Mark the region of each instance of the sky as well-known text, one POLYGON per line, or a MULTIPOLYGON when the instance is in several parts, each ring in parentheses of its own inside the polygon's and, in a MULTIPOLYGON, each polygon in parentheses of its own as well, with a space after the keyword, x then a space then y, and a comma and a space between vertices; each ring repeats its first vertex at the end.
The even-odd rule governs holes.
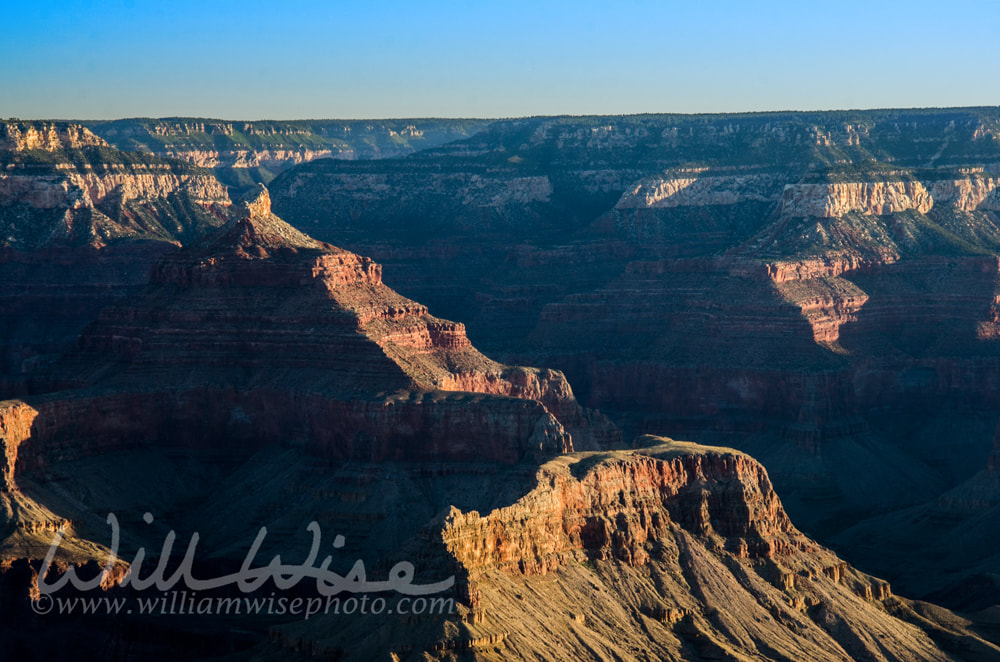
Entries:
POLYGON ((795 1, 521 1, 480 2, 452 0, 284 2, 177 1, 43 2, 5 2, 0 23, 0 117, 71 119, 186 116, 241 120, 264 119, 433 117, 507 117, 566 114, 678 113, 1000 105, 1000 2, 993 0, 908 1, 802 0, 795 1))

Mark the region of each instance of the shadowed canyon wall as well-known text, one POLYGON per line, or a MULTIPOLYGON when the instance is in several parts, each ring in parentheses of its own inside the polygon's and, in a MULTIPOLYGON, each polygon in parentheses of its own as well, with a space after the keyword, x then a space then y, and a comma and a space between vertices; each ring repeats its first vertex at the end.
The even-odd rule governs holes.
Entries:
POLYGON ((833 535, 865 513, 912 506, 965 481, 985 466, 997 417, 1000 346, 996 342, 1000 222, 995 191, 1000 170, 1000 117, 994 108, 975 109, 602 118, 536 118, 498 122, 471 137, 398 160, 314 163, 295 167, 273 182, 274 207, 296 226, 375 257, 386 266, 388 283, 447 315, 462 319, 473 342, 505 360, 550 366, 564 371, 585 404, 613 413, 629 432, 656 432, 740 447, 765 462, 796 521, 813 533, 833 535))

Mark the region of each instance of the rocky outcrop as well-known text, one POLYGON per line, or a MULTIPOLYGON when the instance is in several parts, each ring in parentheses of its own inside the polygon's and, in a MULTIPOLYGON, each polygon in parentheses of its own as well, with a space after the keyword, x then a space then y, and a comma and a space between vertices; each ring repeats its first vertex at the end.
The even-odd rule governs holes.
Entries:
POLYGON ((32 251, 47 245, 89 244, 100 247, 117 240, 133 241, 143 239, 174 241, 198 233, 198 226, 218 226, 221 209, 231 204, 226 189, 207 172, 175 162, 131 155, 108 148, 106 144, 83 127, 71 124, 30 126, 8 122, 1 125, 7 133, 5 167, 0 174, 0 244, 22 251, 32 251), (42 148, 53 153, 42 158, 36 153, 42 148))
POLYGON ((0 491, 8 492, 17 486, 14 478, 20 444, 31 436, 32 425, 38 413, 35 409, 22 402, 10 401, 0 403, 0 449, 2 453, 0 469, 0 491))
POLYGON ((960 179, 934 180, 924 183, 917 181, 850 182, 823 184, 798 184, 786 186, 782 198, 781 213, 788 216, 808 216, 824 218, 843 216, 849 213, 869 215, 883 215, 912 210, 925 214, 936 204, 965 212, 980 210, 999 210, 996 193, 998 179, 979 175, 960 179))
POLYGON ((67 123, 24 123, 7 121, 0 124, 0 149, 12 152, 11 161, 0 175, 0 205, 17 203, 40 209, 94 207, 113 197, 118 205, 139 199, 157 199, 182 191, 199 204, 230 203, 225 188, 206 172, 180 167, 175 163, 129 157, 109 149, 107 143, 82 125, 67 123), (56 153, 56 158, 38 160, 26 152, 41 150, 56 153), (104 152, 86 151, 95 147, 105 148, 104 152))
POLYGON ((324 158, 337 158, 348 159, 355 158, 354 150, 310 149, 263 149, 257 150, 239 149, 222 151, 218 150, 175 150, 167 149, 157 155, 187 161, 205 169, 226 168, 265 168, 278 171, 303 163, 324 158))
MULTIPOLYGON (((816 547, 793 529, 760 464, 739 453, 727 454, 687 447, 692 453, 666 453, 662 459, 654 451, 589 455, 577 458, 577 466, 563 461, 542 468, 537 487, 519 503, 484 516, 452 510, 446 521, 443 536, 447 547, 463 567, 472 572, 487 566, 530 575, 548 573, 575 559, 575 552, 586 551, 590 559, 618 560, 634 566, 648 563, 650 546, 677 527, 699 536, 718 537, 720 545, 742 558, 768 559, 816 547)), ((656 438, 645 438, 639 443, 656 443, 656 438)))
POLYGON ((931 184, 930 193, 936 204, 946 203, 958 211, 969 212, 978 210, 1000 211, 1000 197, 996 192, 1000 181, 997 177, 979 176, 971 176, 967 178, 936 181, 931 184))
POLYGON ((16 170, 0 176, 0 204, 22 203, 38 209, 94 207, 111 198, 119 204, 136 200, 164 198, 172 194, 183 193, 199 204, 229 204, 229 199, 224 187, 208 174, 179 174, 171 172, 169 167, 147 169, 133 166, 112 165, 106 173, 57 171, 52 175, 17 174, 16 170))
POLYGON ((682 169, 645 178, 629 184, 609 214, 618 232, 629 241, 673 246, 678 256, 709 254, 738 242, 760 227, 780 200, 783 186, 788 180, 784 173, 743 174, 738 168, 725 168, 714 171, 703 169, 682 169))
MULTIPOLYGON (((613 655, 627 642, 660 659, 688 656, 687 647, 735 659, 751 650, 767 659, 845 660, 884 655, 905 659, 949 659, 938 647, 941 625, 912 617, 911 603, 894 597, 887 583, 859 572, 796 530, 789 522, 761 466, 740 453, 647 437, 639 442, 650 447, 628 453, 563 456, 540 467, 536 487, 512 505, 482 515, 453 508, 443 517, 441 536, 462 577, 462 621, 444 628, 439 650, 466 649, 476 659, 493 654, 525 658, 571 659, 586 655, 613 655), (596 608, 586 596, 600 595, 600 606, 596 608)), ((990 643, 968 640, 981 654, 992 654, 990 643)))
MULTIPOLYGON (((953 642, 965 641, 969 659, 1000 650, 972 633, 968 624, 948 612, 895 597, 888 583, 863 573, 797 530, 789 521, 762 467, 741 452, 643 436, 632 451, 569 454, 547 461, 517 493, 485 508, 446 506, 402 548, 421 568, 455 575, 455 587, 429 598, 456 607, 451 615, 407 616, 390 628, 379 626, 376 616, 322 617, 274 627, 269 644, 349 660, 369 659, 384 651, 446 660, 458 652, 469 659, 544 659, 561 660, 646 656, 653 659, 728 658, 847 660, 866 658, 948 660, 953 642)), ((439 474, 439 480, 459 484, 460 476, 439 474)), ((458 488, 454 498, 467 502, 458 488)))
POLYGON ((853 182, 822 184, 798 184, 786 186, 782 195, 781 213, 786 216, 805 216, 825 218, 844 216, 851 213, 867 215, 883 215, 912 210, 926 214, 933 205, 933 198, 924 185, 916 181, 883 181, 879 182, 853 182))
POLYGON ((765 175, 699 176, 695 173, 686 177, 679 173, 673 177, 665 175, 645 179, 631 186, 616 204, 615 209, 663 208, 694 206, 731 205, 749 201, 762 202, 777 202, 780 198, 783 178, 765 175))
POLYGON ((69 149, 77 149, 89 146, 107 146, 106 142, 86 128, 77 124, 62 122, 37 122, 6 121, 0 123, 0 150, 26 151, 33 150, 55 151, 69 149))
MULTIPOLYGON (((272 216, 271 201, 269 191, 261 184, 252 192, 248 193, 241 199, 238 210, 242 217, 250 219, 264 219, 272 216)), ((318 242, 309 243, 309 238, 296 233, 293 238, 283 237, 279 239, 298 247, 307 247, 318 248, 322 246, 318 242)), ((290 233, 292 229, 273 224, 275 228, 281 228, 290 233)), ((264 238, 257 238, 258 242, 264 238)))
POLYGON ((801 315, 806 319, 812 328, 815 342, 831 344, 837 343, 840 337, 840 328, 845 324, 858 320, 858 314, 869 299, 869 295, 848 280, 840 278, 811 278, 785 281, 777 284, 776 289, 785 300, 799 307, 801 315))
MULTIPOLYGON (((730 269, 732 274, 757 274, 763 272, 778 285, 792 281, 803 281, 816 278, 834 278, 855 270, 871 266, 872 262, 855 255, 830 255, 819 258, 806 258, 794 260, 767 262, 748 261, 735 263, 730 269)), ((883 262, 891 262, 895 259, 887 259, 883 262)))

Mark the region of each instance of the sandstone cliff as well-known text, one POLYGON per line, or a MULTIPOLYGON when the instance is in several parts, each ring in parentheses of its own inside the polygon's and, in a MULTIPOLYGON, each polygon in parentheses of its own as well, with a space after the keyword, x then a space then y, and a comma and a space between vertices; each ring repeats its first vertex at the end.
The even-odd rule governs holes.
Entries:
POLYGON ((1000 211, 1000 201, 996 192, 1000 179, 994 177, 973 175, 965 178, 937 181, 933 182, 930 191, 931 197, 938 203, 946 203, 959 211, 968 212, 979 210, 1000 211))
POLYGON ((193 149, 189 150, 173 150, 169 149, 157 154, 169 158, 174 158, 187 161, 203 168, 212 169, 223 167, 244 169, 261 168, 277 171, 299 164, 322 158, 350 158, 354 156, 353 151, 334 151, 330 149, 269 149, 251 150, 247 149, 226 151, 193 149))
POLYGON ((920 182, 890 182, 856 182, 833 184, 806 184, 790 185, 785 188, 782 198, 781 213, 788 216, 839 217, 853 212, 868 215, 885 215, 910 210, 926 213, 933 205, 932 197, 920 182))
POLYGON ((77 124, 65 123, 8 121, 0 124, 0 150, 22 151, 40 149, 38 150, 53 151, 67 149, 77 149, 87 146, 107 146, 106 142, 88 129, 77 124))
POLYGON ((108 170, 102 173, 88 172, 66 172, 63 176, 41 177, 36 174, 24 175, 9 172, 0 181, 0 203, 22 203, 38 209, 94 207, 114 196, 116 203, 125 203, 138 199, 157 199, 181 192, 190 196, 193 201, 205 205, 215 203, 228 204, 228 197, 224 188, 212 177, 202 174, 179 174, 172 172, 168 165, 146 169, 111 163, 108 170))

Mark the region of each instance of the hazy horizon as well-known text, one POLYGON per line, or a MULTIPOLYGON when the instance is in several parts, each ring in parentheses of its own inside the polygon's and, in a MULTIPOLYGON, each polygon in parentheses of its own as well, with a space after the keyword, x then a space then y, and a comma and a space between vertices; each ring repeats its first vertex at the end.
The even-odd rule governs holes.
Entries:
POLYGON ((39 121, 62 122, 66 121, 93 122, 107 122, 125 120, 200 120, 234 122, 271 122, 365 121, 438 120, 462 120, 499 121, 551 117, 579 118, 598 117, 633 117, 670 115, 696 117, 783 114, 787 113, 802 114, 843 113, 856 112, 861 113, 895 111, 970 110, 1000 108, 1000 104, 971 106, 925 106, 897 107, 800 109, 788 108, 765 110, 741 110, 687 113, 666 111, 662 112, 612 113, 597 114, 589 113, 572 113, 523 115, 489 117, 485 116, 431 115, 345 117, 341 116, 319 117, 289 117, 285 118, 271 117, 234 117, 182 114, 178 115, 156 115, 101 117, 82 117, 0 116, 0 119, 16 118, 23 121, 39 121))
POLYGON ((1000 9, 990 3, 970 0, 952 3, 946 11, 933 2, 887 2, 875 7, 856 1, 811 4, 787 2, 691 4, 632 0, 628 2, 510 2, 497 9, 486 3, 310 2, 280 6, 236 2, 155 4, 142 2, 65 2, 43 9, 26 3, 8 7, 0 33, 0 55, 9 66, 0 71, 0 116, 99 120, 138 117, 164 117, 300 119, 497 118, 563 115, 699 114, 864 109, 1000 106, 999 76, 990 64, 1000 52, 994 36, 1000 25, 1000 9))

